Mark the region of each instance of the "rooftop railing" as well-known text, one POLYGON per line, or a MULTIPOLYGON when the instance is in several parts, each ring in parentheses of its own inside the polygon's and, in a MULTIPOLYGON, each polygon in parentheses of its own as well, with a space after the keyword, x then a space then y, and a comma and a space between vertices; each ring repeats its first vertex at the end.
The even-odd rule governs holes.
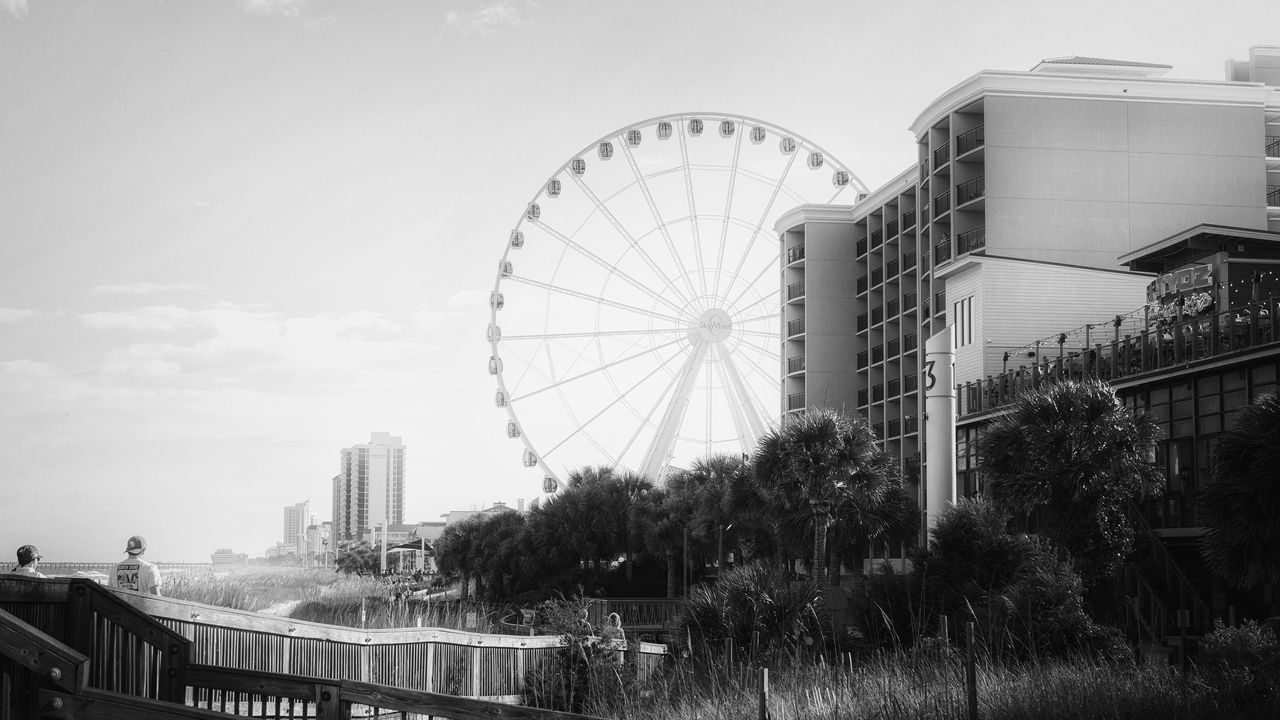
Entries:
MULTIPOLYGON (((1108 381, 1117 381, 1219 358, 1277 342, 1280 338, 1279 306, 1273 297, 1264 302, 1248 304, 1226 312, 1172 323, 1083 348, 1067 351, 1061 347, 1057 357, 1037 357, 1034 362, 1000 374, 958 385, 958 416, 962 418, 1000 409, 1029 390, 1064 381, 1096 378, 1108 381)), ((1044 347, 1046 355, 1053 349, 1044 347)))

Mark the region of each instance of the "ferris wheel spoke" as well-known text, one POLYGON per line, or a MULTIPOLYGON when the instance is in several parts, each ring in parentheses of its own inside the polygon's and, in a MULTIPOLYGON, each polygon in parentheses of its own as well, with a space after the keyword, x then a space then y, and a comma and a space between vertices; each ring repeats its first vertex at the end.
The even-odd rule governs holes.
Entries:
POLYGON ((579 374, 556 381, 548 385, 518 396, 511 397, 509 401, 513 404, 539 394, 610 369, 632 360, 656 353, 673 345, 685 342, 684 338, 679 338, 610 362, 579 374))
MULTIPOLYGON (((731 274, 730 291, 739 278, 745 263, 753 247, 770 215, 773 207, 795 162, 798 151, 790 154, 787 163, 778 178, 774 181, 772 191, 749 238, 746 247, 740 255, 734 270, 731 274)), ((753 285, 749 282, 748 289, 753 285)))
POLYGON ((738 131, 735 135, 735 141, 724 212, 721 222, 721 233, 715 266, 716 270, 715 280, 712 293, 712 297, 719 297, 720 282, 727 240, 728 232, 731 223, 733 198, 740 160, 741 142, 743 133, 738 131))
POLYGON ((641 172, 628 143, 624 142, 620 143, 631 170, 640 188, 655 222, 661 233, 669 253, 676 264, 680 269, 680 274, 688 285, 689 295, 686 300, 697 296, 697 291, 694 287, 688 272, 671 236, 667 224, 662 218, 647 182, 644 176, 641 172))
POLYGON ((737 318, 733 319, 735 324, 740 324, 753 323, 767 321, 777 321, 779 316, 775 313, 771 314, 760 315, 741 319, 737 318))
POLYGON ((744 352, 743 354, 747 370, 762 378, 768 383, 770 387, 780 387, 781 382, 779 376, 781 369, 779 365, 767 370, 760 365, 758 358, 744 352))
MULTIPOLYGON (((742 314, 758 305, 767 302, 777 302, 779 298, 776 294, 766 294, 757 299, 750 304, 742 307, 735 307, 735 313, 742 314)), ((777 318, 777 312, 767 315, 767 317, 777 318)))
POLYGON ((771 332, 756 330, 750 330, 739 328, 734 332, 746 336, 750 336, 768 338, 776 340, 779 339, 779 334, 775 332, 771 332))
POLYGON ((601 296, 579 291, 517 275, 512 275, 507 279, 521 284, 602 305, 631 312, 653 318, 679 323, 680 319, 674 316, 661 314, 649 309, 642 308, 608 299, 601 296))
POLYGON ((743 377, 733 361, 732 352, 720 351, 721 368, 727 397, 741 445, 745 447, 753 447, 759 437, 763 435, 764 425, 750 395, 743 377))
MULTIPOLYGON (((631 233, 627 230, 613 212, 597 196, 580 175, 572 174, 570 176, 597 209, 613 226, 618 233, 639 255, 657 277, 661 278, 665 274, 653 259, 644 249, 631 233)), ((682 298, 687 302, 689 298, 682 298)))
POLYGON ((707 292, 706 280, 703 271, 704 267, 700 234, 697 218, 696 204, 693 187, 692 172, 688 157, 688 150, 684 123, 682 122, 677 125, 679 131, 678 136, 681 155, 687 202, 689 209, 689 222, 692 238, 692 243, 695 253, 695 260, 703 295, 707 292))
POLYGON ((617 398, 607 404, 594 415, 579 425, 576 429, 546 452, 543 457, 549 456, 578 434, 584 432, 589 425, 600 417, 606 412, 622 401, 626 396, 666 367, 673 360, 680 357, 680 353, 674 353, 639 380, 617 398))
POLYGON ((772 261, 761 269, 747 285, 744 289, 729 305, 736 306, 737 302, 753 287, 763 278, 765 274, 772 270, 777 270, 778 261, 779 255, 775 255, 772 261))
POLYGON ((652 328, 629 330, 593 331, 558 333, 551 333, 516 335, 503 335, 502 342, 513 341, 544 340, 552 340, 587 337, 600 337, 646 335, 686 334, 688 330, 680 328, 666 328, 657 327, 652 328))
POLYGON ((676 312, 680 312, 680 307, 669 298, 665 296, 619 269, 615 263, 611 263, 588 250, 579 243, 541 221, 537 220, 531 223, 547 232, 565 245, 652 298, 666 305, 676 312))
POLYGON ((641 464, 642 476, 659 478, 662 469, 667 463, 689 404, 690 398, 703 361, 708 353, 709 343, 702 341, 695 344, 677 375, 675 385, 662 418, 658 425, 656 434, 645 454, 641 464))

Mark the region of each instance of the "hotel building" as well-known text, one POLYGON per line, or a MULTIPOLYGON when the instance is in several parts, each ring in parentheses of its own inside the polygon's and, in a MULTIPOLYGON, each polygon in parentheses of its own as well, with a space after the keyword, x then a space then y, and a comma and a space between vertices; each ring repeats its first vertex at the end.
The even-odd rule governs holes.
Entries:
POLYGON ((950 328, 956 384, 996 376, 1057 354, 1090 348, 1102 336, 1133 334, 1145 328, 1150 266, 1123 266, 1120 258, 1203 223, 1254 231, 1280 230, 1280 47, 1254 47, 1245 61, 1228 61, 1225 81, 1169 79, 1167 65, 1073 57, 1045 60, 1026 72, 981 71, 941 94, 912 121, 916 162, 853 206, 800 206, 774 225, 782 244, 782 414, 828 405, 865 416, 899 460, 925 506, 924 400, 921 391, 925 339, 950 328))
POLYGON ((402 524, 404 515, 405 467, 405 448, 400 438, 384 432, 373 432, 369 443, 342 449, 340 457, 340 473, 333 478, 333 541, 338 542, 357 541, 380 526, 385 530, 393 524, 402 524))

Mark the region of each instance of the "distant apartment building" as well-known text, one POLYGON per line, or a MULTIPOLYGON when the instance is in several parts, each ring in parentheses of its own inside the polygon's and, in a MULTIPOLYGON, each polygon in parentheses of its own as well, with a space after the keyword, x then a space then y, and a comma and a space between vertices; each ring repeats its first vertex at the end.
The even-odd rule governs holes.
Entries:
POLYGON ((524 500, 519 500, 517 508, 511 508, 503 502, 498 502, 487 508, 476 510, 453 510, 441 515, 444 519, 443 525, 455 524, 478 516, 489 516, 509 512, 524 512, 524 500))
POLYGON ((293 549, 293 554, 303 557, 306 553, 306 528, 315 521, 311 518, 309 500, 284 507, 283 513, 283 529, 282 542, 293 549))
POLYGON ((372 530, 403 523, 405 482, 405 449, 401 438, 382 432, 373 432, 369 443, 357 445, 341 450, 339 474, 333 478, 333 542, 346 542, 359 540, 372 530))
POLYGON ((305 551, 302 556, 304 563, 309 566, 327 566, 330 558, 328 553, 337 548, 331 548, 332 522, 327 521, 317 524, 313 522, 305 529, 305 551))
POLYGON ((1077 57, 1048 59, 1027 71, 981 71, 948 90, 923 109, 911 124, 917 161, 853 206, 807 205, 792 209, 774 225, 782 245, 782 415, 824 405, 866 417, 916 484, 929 471, 924 435, 925 340, 949 329, 956 381, 984 378, 1038 362, 1038 355, 1068 353, 1105 336, 1141 330, 1150 274, 1122 266, 1120 257, 1204 222, 1247 230, 1280 230, 1280 47, 1252 48, 1248 61, 1228 62, 1226 81, 1167 79, 1168 65, 1077 57), (1090 327, 1090 323, 1118 316, 1116 327, 1090 327))

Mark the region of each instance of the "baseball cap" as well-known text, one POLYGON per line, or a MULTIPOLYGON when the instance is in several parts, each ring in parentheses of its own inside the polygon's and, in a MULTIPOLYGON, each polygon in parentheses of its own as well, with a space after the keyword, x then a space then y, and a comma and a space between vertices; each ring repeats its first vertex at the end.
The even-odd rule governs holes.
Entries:
POLYGON ((35 560, 42 559, 35 545, 27 544, 18 548, 16 553, 19 565, 25 565, 35 560))
POLYGON ((141 536, 136 535, 129 538, 125 551, 127 553, 132 554, 141 553, 147 549, 147 544, 145 539, 141 536))

